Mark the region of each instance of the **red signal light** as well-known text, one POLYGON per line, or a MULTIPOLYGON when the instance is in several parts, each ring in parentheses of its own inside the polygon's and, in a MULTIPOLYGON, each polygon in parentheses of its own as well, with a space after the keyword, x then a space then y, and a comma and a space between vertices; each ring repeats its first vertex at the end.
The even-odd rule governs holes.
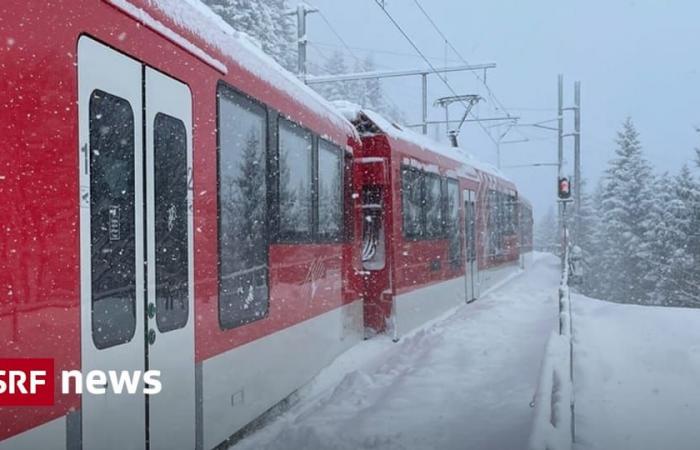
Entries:
POLYGON ((558 183, 558 197, 561 199, 567 199, 571 197, 570 183, 567 177, 560 177, 558 183))

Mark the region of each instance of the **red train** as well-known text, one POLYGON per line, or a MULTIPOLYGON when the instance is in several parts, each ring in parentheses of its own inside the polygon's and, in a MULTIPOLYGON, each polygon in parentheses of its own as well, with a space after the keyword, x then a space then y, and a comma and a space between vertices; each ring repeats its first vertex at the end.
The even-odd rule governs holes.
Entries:
POLYGON ((480 163, 459 148, 447 147, 407 130, 370 111, 354 110, 352 105, 337 104, 360 132, 362 144, 356 151, 355 165, 360 175, 360 191, 366 217, 363 221, 363 292, 365 325, 373 331, 390 331, 395 339, 429 319, 463 302, 476 299, 480 292, 493 286, 511 272, 521 259, 523 264, 532 251, 532 211, 528 202, 518 196, 515 185, 498 174, 495 168, 480 163))
POLYGON ((366 328, 397 337, 458 303, 471 300, 512 270, 531 248, 531 211, 512 183, 458 151, 422 140, 368 111, 353 111, 352 123, 195 0, 12 0, 0 3, 0 88, 0 127, 4 151, 0 152, 0 358, 52 358, 55 365, 55 404, 49 407, 0 407, 0 448, 213 448, 312 378, 325 365, 364 337, 366 328), (160 370, 163 389, 159 394, 60 394, 61 370, 160 370))

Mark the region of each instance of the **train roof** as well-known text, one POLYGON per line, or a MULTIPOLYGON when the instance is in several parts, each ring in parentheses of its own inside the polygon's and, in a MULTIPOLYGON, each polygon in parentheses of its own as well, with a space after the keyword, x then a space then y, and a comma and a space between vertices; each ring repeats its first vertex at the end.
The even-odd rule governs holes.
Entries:
POLYGON ((358 131, 361 135, 384 134, 397 140, 407 142, 424 150, 450 159, 463 166, 466 171, 460 174, 469 177, 473 177, 472 171, 475 170, 512 183, 505 174, 490 164, 480 161, 470 152, 464 148, 448 146, 422 134, 417 133, 392 122, 377 112, 366 109, 347 101, 337 101, 333 104, 341 111, 346 118, 358 127, 358 131))
POLYGON ((246 71, 269 86, 269 92, 279 91, 314 114, 316 120, 326 120, 333 126, 353 137, 358 138, 355 128, 325 99, 264 52, 256 41, 245 33, 237 31, 199 0, 106 0, 112 4, 225 75, 234 70, 246 71), (162 23, 163 19, 172 23, 174 30, 166 23, 162 23), (190 33, 180 33, 184 30, 190 33))

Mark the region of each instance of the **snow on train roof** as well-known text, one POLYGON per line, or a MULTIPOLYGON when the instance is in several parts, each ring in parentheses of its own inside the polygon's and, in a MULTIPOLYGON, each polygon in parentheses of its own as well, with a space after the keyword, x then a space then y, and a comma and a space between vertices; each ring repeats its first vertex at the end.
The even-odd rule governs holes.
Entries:
MULTIPOLYGON (((177 25, 195 34, 233 60, 243 68, 270 85, 283 91, 298 102, 303 104, 320 116, 327 119, 333 124, 356 136, 356 129, 338 113, 331 104, 291 73, 279 65, 271 56, 267 55, 251 37, 244 33, 236 30, 199 0, 147 0, 148 4, 163 12, 177 25)), ((160 32, 168 30, 166 26, 126 0, 108 0, 113 4, 136 15, 138 19, 160 32)), ((203 51, 180 35, 172 36, 172 29, 168 37, 199 57, 203 51)))
MULTIPOLYGON (((332 102, 349 121, 353 122, 358 119, 360 114, 363 114, 377 126, 383 133, 396 139, 404 140, 424 149, 448 158, 463 164, 467 167, 481 171, 508 181, 512 181, 498 169, 490 164, 477 160, 472 153, 465 149, 460 147, 455 148, 436 141, 427 136, 402 127, 401 126, 391 122, 378 113, 370 110, 364 109, 358 105, 345 101, 337 101, 332 102)), ((468 176, 473 176, 473 174, 464 174, 468 176)))

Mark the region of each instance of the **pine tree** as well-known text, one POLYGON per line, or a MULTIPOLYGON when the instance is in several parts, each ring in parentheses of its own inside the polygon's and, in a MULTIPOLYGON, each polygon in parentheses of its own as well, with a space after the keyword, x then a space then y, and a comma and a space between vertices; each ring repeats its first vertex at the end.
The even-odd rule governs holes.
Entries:
MULTIPOLYGON (((313 87, 329 101, 344 100, 358 102, 351 88, 351 82, 341 81, 320 84, 313 87)), ((323 71, 327 74, 332 75, 346 74, 348 71, 344 56, 341 51, 334 51, 323 67, 323 71)))
POLYGON ((654 201, 649 212, 651 225, 645 237, 650 247, 652 256, 650 260, 653 266, 645 277, 648 282, 654 286, 650 301, 650 303, 657 305, 669 305, 673 290, 671 277, 674 253, 678 242, 683 239, 681 232, 675 219, 679 209, 678 203, 674 198, 673 191, 670 185, 670 177, 668 173, 664 173, 655 180, 653 192, 655 193, 654 201))
MULTIPOLYGON (((369 79, 365 80, 341 81, 313 86, 320 94, 330 101, 341 100, 346 100, 357 104, 364 108, 377 112, 397 122, 405 122, 403 113, 396 107, 387 103, 384 96, 382 85, 380 79, 369 79)), ((335 51, 323 66, 323 73, 334 75, 349 73, 349 68, 341 51, 335 51)), ((368 55, 365 59, 356 61, 352 71, 358 73, 375 71, 376 67, 372 57, 368 55)))
POLYGON ((296 52, 294 18, 286 14, 288 9, 286 0, 203 0, 206 4, 236 30, 247 34, 260 44, 261 48, 285 68, 292 71, 296 66, 296 52))
POLYGON ((600 199, 601 233, 600 252, 598 265, 600 277, 596 280, 599 296, 613 301, 645 304, 649 303, 654 284, 646 275, 652 271, 652 252, 647 238, 652 219, 650 212, 653 206, 652 193, 653 175, 649 163, 644 159, 638 133, 629 117, 618 134, 616 154, 604 176, 600 199))
POLYGON ((654 270, 648 276, 657 282, 653 297, 656 304, 685 306, 700 305, 699 271, 696 266, 698 242, 697 233, 698 219, 697 215, 700 190, 697 182, 693 177, 688 166, 684 165, 678 175, 673 178, 665 175, 654 190, 659 193, 655 202, 653 226, 649 233, 653 251, 654 270))
MULTIPOLYGON (((381 82, 379 79, 369 79, 361 81, 358 94, 362 100, 361 103, 365 108, 382 113, 386 113, 386 103, 384 99, 381 82)), ((362 62, 362 70, 365 72, 371 72, 377 70, 373 59, 371 55, 367 55, 362 62)))
POLYGON ((581 184, 581 202, 579 214, 580 229, 576 238, 576 244, 581 248, 583 260, 583 284, 580 289, 588 295, 595 296, 594 291, 596 285, 595 281, 598 277, 596 259, 601 249, 599 244, 600 240, 600 225, 599 214, 597 208, 600 189, 593 193, 588 192, 586 179, 582 179, 581 184))
POLYGON ((237 234, 245 239, 236 250, 239 254, 240 259, 249 263, 253 262, 260 264, 265 254, 259 243, 264 242, 265 212, 265 202, 260 200, 266 198, 265 174, 266 170, 264 156, 259 153, 260 143, 255 131, 251 130, 244 146, 239 176, 235 178, 236 194, 234 206, 234 212, 238 228, 237 234))

